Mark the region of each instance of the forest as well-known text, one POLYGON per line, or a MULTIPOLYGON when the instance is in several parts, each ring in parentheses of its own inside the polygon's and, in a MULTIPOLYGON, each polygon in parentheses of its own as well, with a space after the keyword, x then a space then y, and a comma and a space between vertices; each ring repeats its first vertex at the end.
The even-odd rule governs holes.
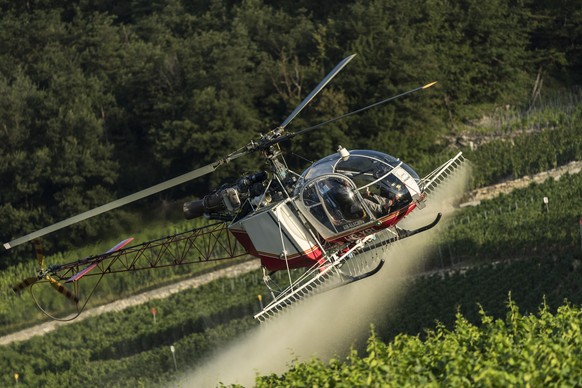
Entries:
MULTIPOLYGON (((328 125, 281 145, 288 164, 299 172, 314 160, 336 151, 338 144, 350 149, 376 149, 401 158, 423 176, 460 149, 473 166, 471 189, 535 174, 582 158, 582 5, 580 0, 340 1, 182 1, 0 0, 0 236, 6 241, 210 163, 277 127, 343 57, 358 55, 287 128, 292 133, 436 80, 435 87, 328 125)), ((398 285, 395 305, 378 306, 378 323, 367 342, 336 358, 289 363, 288 373, 257 373, 256 386, 304 385, 341 386, 380 384, 415 385, 557 386, 581 384, 581 257, 582 172, 532 185, 456 211, 432 243, 432 248, 411 270, 416 276, 394 278, 387 267, 379 275, 398 285), (550 199, 550 209, 541 207, 543 197, 550 199)), ((258 328, 251 316, 260 309, 258 295, 267 293, 257 272, 221 280, 159 300, 78 321, 47 334, 0 346, 0 386, 155 386, 180 381, 179 372, 200 365, 212 352, 258 328), (169 354, 169 345, 176 346, 177 363, 169 354), (151 308, 157 308, 158 321, 152 322, 151 308)), ((234 160, 212 174, 43 238, 48 263, 68 262, 111 246, 131 230, 148 240, 204 223, 178 221, 182 201, 203 195, 225 181, 264 168, 257 156, 234 160)), ((29 294, 17 297, 10 287, 37 270, 30 245, 0 252, 0 335, 5 335, 43 321, 29 294)), ((107 277, 92 302, 99 305, 215 269, 190 265, 107 277)), ((71 308, 59 293, 44 294, 50 307, 65 313, 71 308)), ((387 262, 407 259, 388 255, 387 262)))
MULTIPOLYGON (((306 164, 336 150, 338 143, 350 148, 373 148, 388 152, 421 169, 448 149, 448 136, 496 111, 527 112, 554 93, 577 94, 582 72, 582 8, 577 0, 418 1, 344 1, 334 2, 216 1, 64 1, 47 0, 22 2, 0 1, 0 186, 0 234, 5 241, 215 161, 278 125, 340 59, 355 52, 356 58, 288 128, 294 132, 431 81, 438 81, 438 85, 423 93, 335 123, 283 145, 291 168, 302 169, 306 164)), ((226 179, 261 168, 257 158, 242 158, 210 175, 143 201, 127 211, 116 211, 58 233, 45 244, 57 251, 93 238, 116 233, 134 222, 137 209, 158 218, 177 200, 203 195, 226 179)), ((20 261, 25 255, 16 248, 16 253, 0 255, 0 269, 20 261)))

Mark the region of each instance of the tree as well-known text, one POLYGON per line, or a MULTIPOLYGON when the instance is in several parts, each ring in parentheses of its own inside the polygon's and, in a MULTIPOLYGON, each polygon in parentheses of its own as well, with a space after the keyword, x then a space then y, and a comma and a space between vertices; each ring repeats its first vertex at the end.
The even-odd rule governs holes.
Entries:
POLYGON ((582 9, 578 0, 563 0, 559 1, 531 1, 529 5, 531 11, 532 30, 530 36, 530 49, 533 61, 543 74, 552 77, 556 77, 567 84, 579 83, 582 66, 582 9))
POLYGON ((529 30, 527 9, 519 2, 500 0, 485 2, 474 0, 466 0, 452 4, 444 1, 435 1, 434 17, 438 24, 440 33, 436 35, 435 46, 441 70, 444 76, 444 100, 448 111, 454 116, 462 116, 468 110, 462 106, 484 104, 512 104, 518 101, 523 101, 524 96, 534 82, 533 76, 528 79, 527 52, 528 36, 529 30))
MULTIPOLYGON (((47 225, 106 202, 112 198, 112 186, 116 181, 117 164, 111 160, 112 148, 104 137, 104 123, 101 112, 109 97, 103 92, 101 83, 94 77, 85 75, 76 60, 74 49, 62 42, 64 31, 55 13, 20 17, 20 23, 7 24, 2 32, 18 29, 21 34, 15 39, 24 43, 16 48, 9 62, 16 65, 17 71, 1 75, 0 87, 6 97, 0 105, 3 130, 1 134, 2 162, 0 176, 3 187, 8 188, 0 193, 1 212, 4 216, 1 227, 9 235, 14 237, 47 225), (25 35, 40 33, 43 38, 35 40, 25 35), (18 67, 18 63, 24 60, 23 66, 18 67)), ((85 232, 97 233, 97 222, 84 225, 85 232)))

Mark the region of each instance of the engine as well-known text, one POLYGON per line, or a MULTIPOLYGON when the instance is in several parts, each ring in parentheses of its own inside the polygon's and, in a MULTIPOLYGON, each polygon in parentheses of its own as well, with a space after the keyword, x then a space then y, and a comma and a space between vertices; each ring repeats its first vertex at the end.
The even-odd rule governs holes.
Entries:
POLYGON ((249 200, 255 205, 262 198, 269 200, 268 195, 265 195, 265 182, 268 177, 267 171, 263 171, 241 177, 233 184, 225 184, 201 199, 184 203, 183 210, 186 219, 193 219, 204 215, 209 218, 218 219, 226 218, 220 215, 226 212, 232 213, 239 212, 241 208, 249 200))

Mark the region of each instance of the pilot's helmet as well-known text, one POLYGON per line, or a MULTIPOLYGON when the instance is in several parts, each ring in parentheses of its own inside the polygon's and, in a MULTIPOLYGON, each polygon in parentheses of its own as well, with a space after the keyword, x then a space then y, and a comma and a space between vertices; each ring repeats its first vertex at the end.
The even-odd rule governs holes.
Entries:
POLYGON ((364 214, 363 208, 352 188, 343 183, 337 182, 328 192, 329 197, 336 203, 345 219, 352 220, 361 218, 364 214))

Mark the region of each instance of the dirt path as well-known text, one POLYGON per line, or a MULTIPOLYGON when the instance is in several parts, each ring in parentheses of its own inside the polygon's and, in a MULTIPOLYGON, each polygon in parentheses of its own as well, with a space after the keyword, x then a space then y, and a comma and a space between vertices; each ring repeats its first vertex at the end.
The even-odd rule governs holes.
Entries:
POLYGON ((516 189, 526 187, 533 182, 540 183, 550 178, 558 180, 565 174, 575 174, 582 171, 582 161, 574 161, 566 165, 531 176, 526 176, 515 180, 504 182, 494 185, 478 189, 471 192, 466 195, 466 202, 462 205, 478 205, 481 200, 485 200, 493 198, 502 193, 506 194, 516 189))
POLYGON ((219 270, 197 277, 189 279, 154 290, 139 294, 101 306, 84 311, 79 317, 72 321, 65 322, 57 321, 50 321, 1 337, 0 338, 0 346, 9 344, 13 342, 24 341, 34 336, 43 335, 54 330, 60 326, 81 321, 87 318, 104 313, 113 311, 118 312, 130 307, 142 304, 152 300, 161 299, 188 289, 195 288, 208 283, 222 277, 235 277, 250 272, 259 268, 260 264, 258 260, 254 260, 243 263, 219 270))
MULTIPOLYGON (((152 300, 165 298, 176 293, 203 285, 222 277, 235 277, 257 269, 261 266, 258 260, 248 262, 237 265, 173 284, 151 291, 146 292, 85 311, 75 320, 68 322, 51 321, 1 337, 0 338, 0 346, 19 341, 23 341, 35 336, 44 334, 54 330, 62 325, 81 321, 89 317, 112 311, 121 311, 126 308, 142 304, 152 300)), ((507 193, 517 188, 525 187, 533 182, 540 183, 549 178, 559 179, 563 175, 567 173, 573 174, 582 171, 582 161, 577 161, 546 172, 522 178, 475 190, 467 195, 467 202, 462 205, 478 205, 481 200, 490 199, 502 193, 507 193)))

